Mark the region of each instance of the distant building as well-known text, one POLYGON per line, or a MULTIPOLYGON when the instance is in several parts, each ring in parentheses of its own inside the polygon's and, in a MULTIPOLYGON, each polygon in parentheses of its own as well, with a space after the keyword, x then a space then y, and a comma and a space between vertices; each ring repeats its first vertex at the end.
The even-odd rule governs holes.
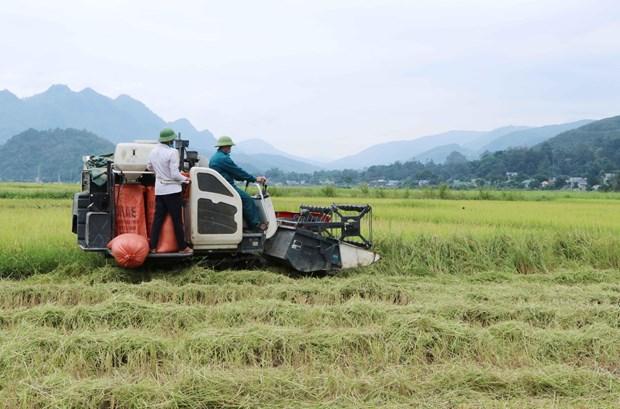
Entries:
POLYGON ((616 177, 617 173, 605 173, 603 176, 602 180, 603 184, 609 185, 610 184, 611 184, 613 178, 616 177))
POLYGON ((430 180, 422 179, 424 180, 418 180, 418 186, 421 187, 427 186, 430 185, 430 180))
POLYGON ((525 188, 531 188, 535 181, 534 179, 527 179, 523 181, 522 180, 521 185, 525 188))
POLYGON ((544 189, 544 188, 559 187, 561 188, 563 186, 556 186, 557 182, 557 179, 554 177, 548 179, 543 181, 540 183, 540 187, 544 189))
POLYGON ((381 187, 394 188, 398 188, 403 183, 399 180, 392 180, 379 179, 375 180, 372 180, 367 184, 371 187, 381 187))
POLYGON ((450 187, 454 188, 459 189, 471 188, 476 187, 476 183, 472 181, 463 181, 456 179, 457 180, 452 180, 450 183, 450 187))
POLYGON ((570 189, 586 190, 588 185, 587 180, 587 178, 583 177, 569 177, 566 183, 570 189))
POLYGON ((506 172, 505 175, 508 179, 510 179, 514 178, 518 176, 518 172, 506 172))
POLYGON ((373 180, 369 182, 369 186, 374 187, 384 187, 386 184, 386 180, 384 179, 376 179, 378 180, 373 180))

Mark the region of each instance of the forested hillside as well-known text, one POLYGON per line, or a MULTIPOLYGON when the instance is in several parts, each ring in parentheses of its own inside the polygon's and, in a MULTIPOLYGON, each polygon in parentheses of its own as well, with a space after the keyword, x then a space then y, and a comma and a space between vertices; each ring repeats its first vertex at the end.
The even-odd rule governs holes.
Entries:
POLYGON ((59 129, 44 131, 30 129, 9 139, 4 145, 0 146, 0 180, 23 181, 31 181, 38 180, 43 182, 66 181, 78 181, 82 167, 82 155, 113 153, 114 149, 114 144, 87 131, 72 129, 59 129))
POLYGON ((292 180, 305 180, 310 183, 328 181, 343 184, 366 182, 382 179, 400 181, 405 184, 415 185, 421 181, 433 184, 457 180, 464 181, 479 179, 485 184, 501 184, 511 179, 512 183, 518 183, 530 179, 539 182, 552 178, 565 179, 569 177, 587 177, 589 185, 601 184, 605 173, 616 173, 620 168, 620 115, 591 123, 563 133, 543 143, 530 148, 517 148, 485 154, 481 159, 472 161, 456 160, 448 161, 444 164, 428 163, 424 164, 416 161, 398 162, 389 165, 371 166, 362 171, 349 170, 316 172, 312 175, 269 173, 277 178, 292 180))

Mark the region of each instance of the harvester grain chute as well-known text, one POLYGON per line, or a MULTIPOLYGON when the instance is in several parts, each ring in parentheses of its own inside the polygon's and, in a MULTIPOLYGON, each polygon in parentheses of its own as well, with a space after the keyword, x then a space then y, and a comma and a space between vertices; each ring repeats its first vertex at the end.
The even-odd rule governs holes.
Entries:
MULTIPOLYGON (((193 255, 177 253, 161 253, 149 254, 147 259, 178 259, 199 257, 203 260, 245 260, 249 258, 264 259, 288 266, 300 272, 330 271, 370 265, 380 257, 372 251, 372 208, 368 205, 334 204, 327 206, 302 205, 297 212, 275 211, 266 186, 257 185, 257 192, 254 196, 262 221, 268 223, 267 231, 256 232, 244 229, 241 199, 236 190, 215 170, 202 166, 198 153, 188 150, 188 141, 179 138, 173 144, 179 152, 181 170, 188 172, 191 183, 184 187, 185 204, 183 212, 187 242, 194 248, 193 255)), ((149 152, 155 147, 155 142, 147 141, 117 144, 114 157, 86 157, 82 177, 82 192, 75 194, 73 206, 73 229, 82 250, 109 254, 108 243, 129 224, 120 222, 125 216, 133 217, 144 211, 144 217, 137 217, 135 224, 146 223, 148 208, 139 208, 141 203, 148 207, 148 198, 130 208, 119 202, 119 191, 127 190, 148 192, 155 181, 154 174, 146 170, 149 152)))

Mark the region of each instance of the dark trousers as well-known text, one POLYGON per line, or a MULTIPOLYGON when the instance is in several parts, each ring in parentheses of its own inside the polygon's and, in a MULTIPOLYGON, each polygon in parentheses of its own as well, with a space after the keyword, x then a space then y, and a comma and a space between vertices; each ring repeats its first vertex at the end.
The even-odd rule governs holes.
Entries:
POLYGON ((240 196, 242 201, 242 209, 243 217, 249 229, 254 229, 258 227, 261 223, 261 221, 258 207, 254 200, 248 193, 234 185, 233 186, 240 196))
POLYGON ((184 250, 187 246, 185 239, 184 230, 182 222, 182 210, 183 200, 180 192, 166 195, 156 195, 156 205, 153 223, 151 230, 150 245, 151 249, 156 249, 157 247, 161 231, 166 215, 170 214, 173 222, 175 234, 179 250, 184 250))

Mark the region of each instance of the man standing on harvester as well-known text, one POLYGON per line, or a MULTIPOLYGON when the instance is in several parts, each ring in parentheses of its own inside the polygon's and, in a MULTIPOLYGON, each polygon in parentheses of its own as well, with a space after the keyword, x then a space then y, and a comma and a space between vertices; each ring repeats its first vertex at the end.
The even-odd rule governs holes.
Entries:
POLYGON ((159 143, 150 153, 147 169, 154 171, 156 177, 155 188, 156 205, 150 240, 151 253, 155 253, 158 245, 160 234, 166 215, 170 214, 173 224, 178 247, 181 253, 191 254, 192 250, 185 241, 185 236, 182 221, 182 184, 189 183, 189 179, 182 175, 179 170, 179 152, 171 146, 176 136, 172 129, 166 128, 160 132, 159 143))
POLYGON ((256 182, 264 184, 268 180, 263 176, 255 177, 245 171, 234 163, 230 156, 231 148, 235 145, 230 137, 226 136, 222 136, 217 141, 215 146, 218 150, 211 158, 209 162, 209 167, 220 173, 240 195, 242 202, 244 220, 249 228, 264 231, 267 229, 268 225, 260 221, 259 211, 252 197, 246 192, 242 190, 235 185, 235 180, 249 182, 251 183, 256 182))

